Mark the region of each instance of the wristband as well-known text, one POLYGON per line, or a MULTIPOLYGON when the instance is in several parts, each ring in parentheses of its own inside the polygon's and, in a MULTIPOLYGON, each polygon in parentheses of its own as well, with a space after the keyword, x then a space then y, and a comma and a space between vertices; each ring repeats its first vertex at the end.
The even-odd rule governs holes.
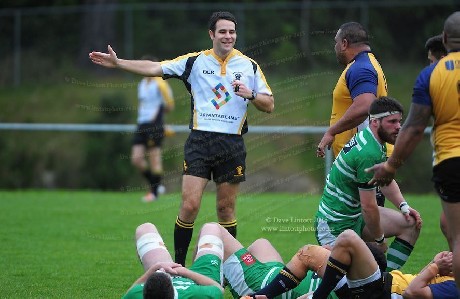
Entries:
POLYGON ((409 209, 410 207, 407 202, 403 201, 405 202, 402 202, 399 206, 400 211, 405 215, 410 213, 409 209))
POLYGON ((385 240, 385 235, 384 234, 380 237, 382 238, 375 239, 375 242, 379 244, 383 244, 385 240))

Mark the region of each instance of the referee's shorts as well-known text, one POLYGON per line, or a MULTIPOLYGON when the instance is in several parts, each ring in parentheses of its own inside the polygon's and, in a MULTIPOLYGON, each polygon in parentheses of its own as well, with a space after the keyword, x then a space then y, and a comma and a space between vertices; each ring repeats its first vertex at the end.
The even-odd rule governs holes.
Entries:
POLYGON ((214 182, 219 183, 227 182, 230 183, 237 183, 245 181, 245 168, 246 150, 243 137, 241 135, 210 132, 192 130, 184 146, 184 155, 183 174, 205 178, 209 180, 213 179, 214 182))

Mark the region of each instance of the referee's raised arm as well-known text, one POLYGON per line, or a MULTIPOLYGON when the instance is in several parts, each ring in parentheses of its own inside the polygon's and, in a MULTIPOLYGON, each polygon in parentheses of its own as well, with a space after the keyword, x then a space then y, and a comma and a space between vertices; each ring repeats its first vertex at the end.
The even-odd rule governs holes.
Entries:
POLYGON ((116 68, 124 70, 133 73, 148 77, 158 77, 164 75, 161 67, 160 62, 156 62, 148 60, 127 60, 118 58, 115 52, 109 44, 108 46, 108 53, 104 53, 95 51, 89 53, 89 57, 92 62, 99 65, 109 68, 116 68))

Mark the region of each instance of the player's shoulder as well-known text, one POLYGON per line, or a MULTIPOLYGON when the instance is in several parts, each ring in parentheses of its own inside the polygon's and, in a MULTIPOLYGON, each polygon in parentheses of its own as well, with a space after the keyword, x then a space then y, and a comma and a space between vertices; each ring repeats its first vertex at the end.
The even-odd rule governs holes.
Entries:
POLYGON ((191 57, 196 57, 205 52, 207 51, 205 50, 201 50, 203 51, 196 52, 192 52, 185 54, 179 56, 173 59, 167 60, 162 61, 161 64, 165 64, 175 62, 177 62, 189 59, 191 57))

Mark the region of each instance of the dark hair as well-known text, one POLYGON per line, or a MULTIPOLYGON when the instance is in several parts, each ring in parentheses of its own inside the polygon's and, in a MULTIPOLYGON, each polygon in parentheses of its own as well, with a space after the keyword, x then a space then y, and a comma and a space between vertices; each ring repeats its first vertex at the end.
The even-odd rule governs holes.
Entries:
POLYGON ((213 32, 215 32, 216 26, 217 21, 223 19, 230 21, 234 23, 236 28, 237 22, 235 16, 229 12, 223 11, 225 12, 214 12, 211 16, 208 23, 208 28, 213 32))
POLYGON ((444 46, 442 39, 442 35, 437 35, 430 38, 426 41, 425 46, 426 51, 430 51, 433 56, 438 60, 442 58, 443 56, 447 55, 447 51, 444 46))
POLYGON ((174 290, 171 279, 168 274, 161 272, 155 272, 148 278, 144 285, 143 292, 143 299, 174 299, 174 290))
POLYGON ((370 242, 366 242, 366 244, 374 257, 375 261, 376 261, 381 272, 385 272, 387 267, 387 260, 385 255, 379 247, 374 243, 370 242))
POLYGON ((360 43, 364 44, 369 45, 369 39, 367 31, 362 25, 356 22, 349 22, 341 25, 339 29, 340 30, 340 34, 339 36, 342 40, 345 39, 348 41, 348 44, 353 44, 360 43))
POLYGON ((403 106, 395 99, 390 97, 384 96, 382 96, 373 101, 369 109, 369 113, 370 115, 383 113, 386 112, 397 111, 403 114, 403 106))

